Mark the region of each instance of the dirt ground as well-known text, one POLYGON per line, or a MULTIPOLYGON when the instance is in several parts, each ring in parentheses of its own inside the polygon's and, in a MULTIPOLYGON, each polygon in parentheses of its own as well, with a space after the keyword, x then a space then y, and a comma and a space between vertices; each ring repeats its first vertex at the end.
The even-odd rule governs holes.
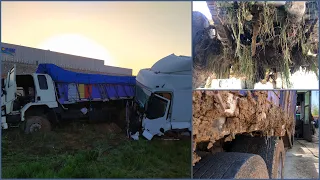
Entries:
POLYGON ((285 166, 284 171, 284 178, 287 179, 318 179, 319 177, 319 129, 316 129, 317 133, 313 136, 313 140, 312 142, 308 142, 304 140, 295 140, 293 148, 288 150, 286 154, 285 166))

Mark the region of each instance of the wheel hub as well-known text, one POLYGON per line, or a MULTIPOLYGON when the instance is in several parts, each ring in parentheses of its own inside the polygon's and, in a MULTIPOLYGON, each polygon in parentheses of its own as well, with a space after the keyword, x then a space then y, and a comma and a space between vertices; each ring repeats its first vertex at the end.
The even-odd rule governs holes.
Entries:
POLYGON ((41 125, 37 123, 35 123, 30 126, 30 131, 31 133, 35 132, 39 132, 41 128, 41 125))

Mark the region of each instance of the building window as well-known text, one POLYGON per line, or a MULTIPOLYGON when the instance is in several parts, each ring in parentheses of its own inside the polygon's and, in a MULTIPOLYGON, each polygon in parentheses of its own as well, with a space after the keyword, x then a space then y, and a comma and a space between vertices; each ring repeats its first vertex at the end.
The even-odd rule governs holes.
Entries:
POLYGON ((39 86, 41 90, 47 90, 48 88, 48 86, 46 78, 44 75, 38 75, 39 86))

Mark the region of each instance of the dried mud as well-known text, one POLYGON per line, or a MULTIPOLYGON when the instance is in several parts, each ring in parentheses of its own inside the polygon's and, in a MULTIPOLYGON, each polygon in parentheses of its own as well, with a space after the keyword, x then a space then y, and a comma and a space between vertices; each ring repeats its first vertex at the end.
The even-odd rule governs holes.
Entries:
POLYGON ((209 142, 208 149, 212 148, 215 142, 222 139, 225 141, 232 141, 235 137, 235 135, 243 133, 250 133, 258 131, 263 133, 266 136, 284 136, 286 132, 290 135, 294 126, 294 116, 284 112, 281 108, 268 100, 268 91, 255 91, 252 93, 247 90, 247 96, 243 96, 237 91, 193 91, 193 142, 193 165, 201 159, 195 152, 197 144, 201 142, 209 142))
POLYGON ((207 84, 206 81, 210 75, 211 77, 212 75, 212 73, 205 71, 207 70, 203 70, 195 69, 194 67, 193 72, 193 89, 200 88, 198 87, 205 86, 207 84))

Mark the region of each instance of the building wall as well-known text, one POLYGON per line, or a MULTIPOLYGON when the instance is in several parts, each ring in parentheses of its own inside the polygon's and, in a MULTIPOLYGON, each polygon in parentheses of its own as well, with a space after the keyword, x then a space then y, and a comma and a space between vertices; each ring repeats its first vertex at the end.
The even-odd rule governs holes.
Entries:
MULTIPOLYGON (((27 74, 31 74, 36 72, 38 66, 33 64, 19 63, 13 62, 9 62, 5 61, 1 63, 1 69, 2 77, 6 77, 8 71, 16 64, 17 70, 17 75, 27 74)), ((92 71, 88 70, 84 70, 69 68, 65 68, 63 69, 69 70, 75 72, 83 73, 96 74, 101 74, 110 75, 110 74, 102 72, 92 71)))
POLYGON ((119 75, 132 76, 132 69, 122 68, 109 66, 105 66, 103 60, 100 60, 71 55, 44 50, 15 45, 12 44, 2 43, 1 48, 1 58, 2 66, 1 70, 2 74, 5 73, 15 64, 17 65, 17 70, 18 74, 23 74, 34 73, 37 68, 38 64, 43 63, 50 63, 55 64, 65 69, 66 69, 78 72, 91 73, 113 75, 119 75), (15 52, 10 54, 10 52, 2 48, 10 48, 15 50, 15 52))

